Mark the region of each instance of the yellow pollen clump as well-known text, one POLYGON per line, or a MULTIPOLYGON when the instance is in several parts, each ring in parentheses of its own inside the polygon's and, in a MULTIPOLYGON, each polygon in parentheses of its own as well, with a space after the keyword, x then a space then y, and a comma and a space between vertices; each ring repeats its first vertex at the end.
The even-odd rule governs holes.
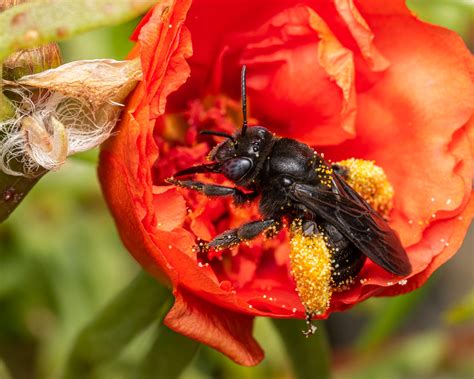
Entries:
POLYGON ((389 182, 383 169, 375 164, 373 161, 352 158, 336 163, 336 164, 347 169, 348 173, 346 180, 349 185, 364 198, 371 207, 382 215, 387 216, 392 208, 393 202, 394 191, 392 186, 389 182))
POLYGON ((327 237, 320 233, 308 236, 305 236, 302 231, 301 220, 297 219, 292 224, 291 228, 290 251, 291 273, 296 283, 296 289, 308 315, 312 316, 325 313, 329 306, 332 293, 332 269, 331 260, 332 252, 329 246, 327 237))

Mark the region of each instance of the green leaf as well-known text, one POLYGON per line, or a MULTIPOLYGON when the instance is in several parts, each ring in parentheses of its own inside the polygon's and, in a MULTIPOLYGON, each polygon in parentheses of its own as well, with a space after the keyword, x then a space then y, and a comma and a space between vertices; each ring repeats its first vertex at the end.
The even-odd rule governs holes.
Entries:
POLYGON ((155 321, 158 316, 168 308, 162 308, 172 300, 171 292, 143 271, 138 274, 136 278, 105 307, 81 332, 75 342, 66 370, 66 378, 83 378, 93 371, 96 366, 103 362, 115 358, 132 339, 155 321))
POLYGON ((30 48, 53 41, 63 40, 77 34, 103 26, 113 25, 128 21, 141 14, 156 3, 156 0, 97 0, 93 1, 87 0, 42 0, 33 2, 21 4, 0 13, 0 61, 17 50, 30 48))
POLYGON ((169 379, 178 378, 190 363, 197 352, 200 346, 199 342, 195 341, 173 331, 162 324, 160 319, 160 324, 158 328, 157 337, 150 350, 141 363, 134 378, 139 379, 169 379))
POLYGON ((407 294, 385 299, 377 299, 375 300, 387 302, 370 321, 365 330, 363 330, 355 345, 358 350, 366 352, 370 350, 372 351, 378 347, 391 336, 395 333, 425 296, 430 286, 428 282, 421 288, 407 294))
POLYGON ((291 363, 292 368, 295 378, 300 379, 326 379, 330 377, 330 350, 326 332, 322 321, 312 321, 317 327, 315 334, 307 338, 303 335, 302 331, 306 325, 303 320, 294 320, 290 319, 286 320, 274 319, 273 322, 280 335, 291 363))

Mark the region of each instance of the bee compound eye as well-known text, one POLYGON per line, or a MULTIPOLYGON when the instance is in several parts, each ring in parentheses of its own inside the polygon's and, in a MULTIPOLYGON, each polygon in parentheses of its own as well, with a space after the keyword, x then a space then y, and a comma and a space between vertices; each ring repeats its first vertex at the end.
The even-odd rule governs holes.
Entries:
POLYGON ((288 187, 292 185, 294 182, 294 180, 288 177, 285 176, 281 178, 281 182, 284 187, 288 187))
POLYGON ((252 169, 253 163, 250 159, 243 157, 236 157, 225 162, 222 167, 222 173, 229 179, 234 181, 238 180, 242 178, 252 169))

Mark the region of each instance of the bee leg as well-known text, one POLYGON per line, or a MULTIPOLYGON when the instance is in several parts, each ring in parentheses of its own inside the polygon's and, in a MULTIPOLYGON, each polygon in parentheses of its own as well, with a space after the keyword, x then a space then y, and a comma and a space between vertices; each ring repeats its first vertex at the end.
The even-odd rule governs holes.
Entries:
POLYGON ((278 221, 277 220, 274 224, 267 229, 265 230, 264 235, 266 239, 271 239, 277 236, 280 231, 281 231, 283 225, 282 222, 278 221))
POLYGON ((270 219, 271 220, 266 220, 250 222, 243 225, 238 228, 228 230, 217 236, 211 241, 207 244, 207 248, 211 248, 215 250, 220 250, 231 247, 237 245, 241 242, 251 240, 258 236, 259 234, 277 224, 276 220, 270 219))
POLYGON ((306 313, 305 321, 308 329, 307 330, 303 330, 302 333, 306 338, 308 338, 316 333, 317 329, 317 326, 312 323, 312 315, 308 313, 306 313))
POLYGON ((236 188, 223 186, 219 185, 209 184, 191 180, 184 180, 168 179, 167 182, 171 184, 185 188, 196 190, 202 193, 207 196, 233 196, 234 200, 236 204, 242 204, 253 199, 258 196, 258 192, 245 193, 240 190, 236 188))
POLYGON ((318 234, 318 229, 317 225, 314 221, 310 220, 304 220, 302 226, 302 231, 304 236, 309 236, 313 235, 318 234))

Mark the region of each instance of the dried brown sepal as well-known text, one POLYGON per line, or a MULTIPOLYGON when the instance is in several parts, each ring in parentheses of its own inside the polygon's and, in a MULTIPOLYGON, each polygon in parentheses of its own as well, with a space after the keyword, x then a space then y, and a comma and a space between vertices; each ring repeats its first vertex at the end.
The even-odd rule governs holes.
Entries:
POLYGON ((109 59, 97 59, 71 62, 49 70, 36 74, 23 77, 16 82, 19 85, 45 89, 53 92, 60 93, 67 97, 85 100, 95 108, 99 108, 106 102, 119 102, 123 101, 130 91, 130 87, 135 85, 137 81, 141 79, 142 75, 140 63, 138 60, 128 61, 117 61, 109 59))

